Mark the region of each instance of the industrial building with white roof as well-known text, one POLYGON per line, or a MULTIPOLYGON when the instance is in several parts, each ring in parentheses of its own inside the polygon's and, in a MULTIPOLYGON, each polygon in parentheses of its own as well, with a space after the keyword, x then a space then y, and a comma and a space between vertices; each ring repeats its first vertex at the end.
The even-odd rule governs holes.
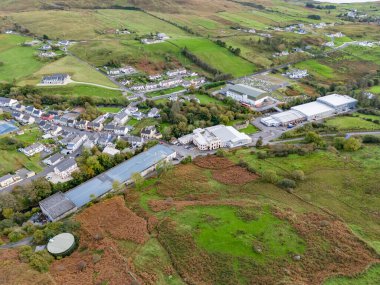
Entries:
POLYGON ((275 114, 268 117, 262 118, 261 121, 264 125, 277 127, 280 126, 286 126, 290 124, 297 124, 302 122, 307 121, 317 120, 329 117, 342 113, 347 112, 355 108, 357 103, 357 100, 347 95, 332 94, 330 95, 324 96, 317 99, 316 101, 292 107, 290 110, 275 114))
POLYGON ((247 135, 243 133, 238 131, 232 126, 217 125, 203 129, 199 128, 194 130, 192 134, 190 134, 178 139, 181 144, 186 144, 192 142, 197 146, 199 150, 211 150, 220 148, 225 147, 232 148, 245 145, 251 143, 252 139, 247 135))

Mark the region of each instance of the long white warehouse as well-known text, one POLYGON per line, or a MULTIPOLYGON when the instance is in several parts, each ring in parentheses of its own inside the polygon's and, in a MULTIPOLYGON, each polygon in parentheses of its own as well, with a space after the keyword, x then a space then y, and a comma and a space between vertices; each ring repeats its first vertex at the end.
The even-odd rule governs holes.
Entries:
POLYGON ((330 95, 324 96, 317 99, 316 101, 292 107, 290 110, 272 115, 268 117, 262 118, 261 121, 264 125, 277 127, 280 126, 286 126, 290 124, 296 124, 300 123, 304 121, 308 121, 317 120, 333 116, 337 114, 347 112, 355 108, 357 104, 357 100, 347 95, 332 94, 330 95))

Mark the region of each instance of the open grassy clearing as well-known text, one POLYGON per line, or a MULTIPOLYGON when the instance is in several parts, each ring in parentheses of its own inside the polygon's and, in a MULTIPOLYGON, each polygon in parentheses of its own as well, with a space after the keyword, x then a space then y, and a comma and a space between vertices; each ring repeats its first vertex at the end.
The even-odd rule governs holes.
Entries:
POLYGON ((146 96, 152 98, 152 97, 156 97, 158 96, 170 94, 176 92, 183 91, 186 89, 181 86, 177 86, 177 87, 170 88, 157 91, 150 92, 146 93, 146 96))
POLYGON ((289 253, 294 252, 302 254, 306 248, 301 238, 296 235, 289 225, 281 221, 270 213, 268 210, 261 209, 245 210, 249 212, 240 215, 253 215, 252 219, 245 219, 239 216, 239 209, 235 209, 231 207, 223 206, 225 207, 195 207, 187 208, 172 217, 180 226, 184 230, 192 233, 197 244, 209 252, 232 255, 230 256, 249 257, 258 261, 262 261, 289 257, 289 253), (255 242, 265 248, 266 254, 264 256, 254 250, 252 246, 255 242))
POLYGON ((26 80, 25 80, 20 83, 25 84, 37 84, 45 74, 46 75, 57 73, 65 73, 70 74, 71 78, 75 81, 91 83, 103 85, 108 87, 117 88, 117 86, 112 82, 104 75, 99 72, 86 63, 72 56, 67 56, 45 66, 36 72, 26 80))
POLYGON ((108 89, 94 86, 77 84, 71 84, 57 87, 54 86, 38 87, 42 94, 51 95, 76 96, 81 96, 111 98, 117 98, 122 96, 121 91, 108 89))
POLYGON ((205 94, 196 94, 195 97, 200 100, 200 104, 208 104, 213 103, 215 104, 224 106, 226 104, 222 101, 212 97, 205 94))
POLYGON ((334 71, 332 68, 319 62, 316 60, 308 60, 303 62, 295 64, 297 65, 295 66, 300 69, 304 69, 308 70, 309 73, 317 77, 318 78, 324 78, 331 79, 335 76, 334 71))
POLYGON ((23 154, 17 151, 13 151, 5 150, 7 151, 0 150, 0 159, 1 163, 0 168, 0 176, 6 175, 6 174, 15 172, 17 170, 25 167, 26 168, 37 173, 38 172, 42 171, 43 168, 40 164, 40 156, 36 155, 30 158, 27 157, 23 154))
POLYGON ((41 68, 45 64, 34 57, 35 49, 28 47, 23 47, 19 44, 31 39, 25 37, 13 35, 8 35, 0 34, 0 60, 3 64, 0 67, 0 82, 11 82, 15 79, 17 81, 32 74, 41 68))
POLYGON ((109 113, 116 113, 120 111, 121 109, 121 107, 98 107, 98 110, 102 111, 100 112, 109 113))
POLYGON ((255 66, 251 63, 235 55, 226 49, 221 47, 207 39, 199 38, 185 38, 187 39, 171 40, 169 41, 182 48, 188 47, 189 51, 191 52, 201 59, 222 72, 231 74, 234 76, 241 76, 249 74, 255 72, 255 66))
POLYGON ((318 152, 303 156, 295 155, 290 155, 285 158, 268 158, 264 160, 260 160, 254 155, 250 155, 248 150, 241 150, 231 157, 234 161, 244 160, 257 171, 261 173, 267 170, 272 170, 282 177, 288 177, 293 170, 299 169, 304 171, 307 178, 305 182, 300 183, 296 189, 296 193, 308 201, 332 211, 337 215, 345 220, 355 232, 358 235, 367 241, 367 242, 380 253, 380 229, 377 217, 371 214, 377 208, 380 201, 380 194, 377 190, 377 173, 380 167, 376 161, 380 158, 380 150, 375 146, 366 146, 361 150, 351 154, 345 153, 341 156, 336 156, 326 152, 318 152))
POLYGON ((363 118, 358 117, 342 116, 341 116, 329 119, 325 122, 327 126, 335 127, 339 130, 341 131, 354 130, 358 130, 362 131, 369 130, 369 131, 374 130, 380 130, 380 125, 369 121, 364 120, 363 118))
POLYGON ((371 87, 369 91, 377 94, 380 94, 380 86, 375 86, 371 87))

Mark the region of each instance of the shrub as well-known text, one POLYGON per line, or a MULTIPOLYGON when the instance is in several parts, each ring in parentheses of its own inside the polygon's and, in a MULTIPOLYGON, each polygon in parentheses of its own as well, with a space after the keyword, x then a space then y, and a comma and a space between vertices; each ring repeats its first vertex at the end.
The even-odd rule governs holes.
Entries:
POLYGON ((278 186, 282 188, 288 189, 289 188, 295 188, 296 186, 296 182, 294 180, 285 178, 280 181, 279 180, 278 186))
POLYGON ((346 151, 357 151, 361 146, 361 142, 360 140, 353 137, 351 137, 345 141, 344 144, 343 149, 346 151))
POLYGON ((216 156, 221 157, 225 157, 227 153, 226 152, 226 151, 222 149, 218 149, 216 153, 216 156))
POLYGON ((192 157, 190 156, 188 156, 184 158, 181 162, 183 164, 187 164, 192 162, 192 157))
POLYGON ((278 177, 276 172, 272 170, 267 170, 263 172, 262 177, 263 180, 269 183, 273 183, 273 184, 277 182, 278 181, 278 177))
POLYGON ((8 234, 8 239, 9 237, 10 242, 16 242, 24 238, 25 237, 23 233, 17 230, 15 231, 13 231, 8 234))
POLYGON ((292 172, 292 175, 293 179, 300 181, 306 180, 305 179, 305 175, 303 171, 301 170, 296 170, 292 172))
POLYGON ((266 151, 261 151, 257 153, 257 158, 260 159, 265 159, 269 156, 268 155, 266 151))

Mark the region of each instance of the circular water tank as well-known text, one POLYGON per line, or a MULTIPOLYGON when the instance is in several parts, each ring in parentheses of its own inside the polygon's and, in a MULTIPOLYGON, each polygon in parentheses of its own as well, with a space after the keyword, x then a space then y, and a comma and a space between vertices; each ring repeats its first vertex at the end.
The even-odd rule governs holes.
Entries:
POLYGON ((51 239, 49 241, 47 245, 47 251, 53 255, 64 255, 72 250, 75 246, 75 240, 74 236, 70 233, 62 233, 60 234, 55 236, 51 239))

